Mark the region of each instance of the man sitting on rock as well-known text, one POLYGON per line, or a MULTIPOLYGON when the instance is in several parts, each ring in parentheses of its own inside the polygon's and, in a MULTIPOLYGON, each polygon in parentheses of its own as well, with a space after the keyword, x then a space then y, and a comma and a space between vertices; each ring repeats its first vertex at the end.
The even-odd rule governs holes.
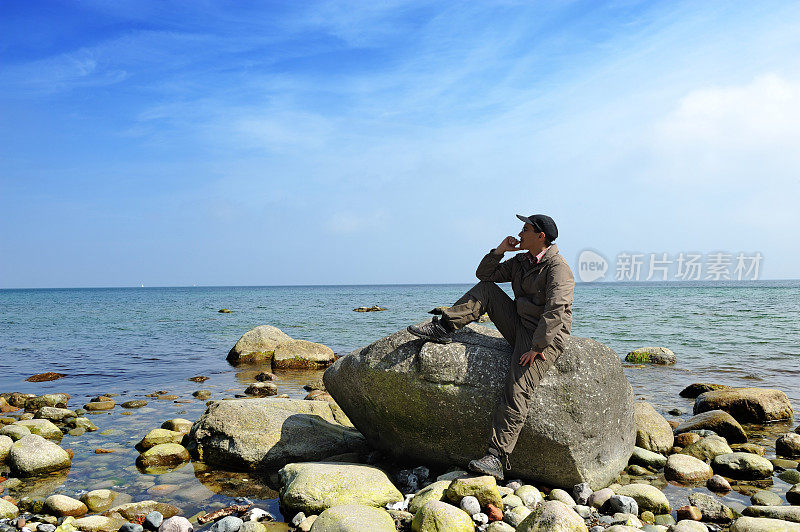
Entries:
POLYGON ((476 275, 480 281, 450 307, 442 311, 441 317, 421 326, 410 326, 407 331, 421 338, 438 343, 449 343, 453 333, 486 313, 514 350, 503 392, 494 412, 491 437, 487 455, 469 463, 470 470, 503 479, 503 464, 510 470, 508 456, 513 450, 527 415, 533 390, 563 351, 571 329, 574 280, 571 270, 553 242, 559 236, 556 224, 549 216, 538 214, 527 217, 516 215, 524 224, 518 240, 512 236, 507 237, 484 257, 477 268, 476 275), (496 283, 511 282, 515 300, 511 299, 496 283), (505 261, 500 262, 505 252, 527 250, 505 261))

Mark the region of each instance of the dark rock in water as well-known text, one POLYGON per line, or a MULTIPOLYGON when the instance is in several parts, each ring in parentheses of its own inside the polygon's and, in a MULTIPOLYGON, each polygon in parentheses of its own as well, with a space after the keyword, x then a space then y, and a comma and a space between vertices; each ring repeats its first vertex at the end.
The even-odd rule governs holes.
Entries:
POLYGON ((263 397, 272 396, 277 394, 277 387, 274 383, 270 382, 260 382, 258 383, 253 383, 245 390, 245 394, 257 397, 263 397))
POLYGON ((44 373, 33 375, 25 379, 26 381, 31 382, 43 382, 56 380, 67 376, 66 374, 53 372, 44 373))
MULTIPOLYGON (((422 462, 466 466, 470 460, 483 455, 489 438, 492 413, 501 391, 509 364, 511 348, 497 331, 473 324, 455 333, 453 343, 443 345, 422 341, 403 330, 341 358, 323 374, 325 387, 369 442, 377 448, 422 462)), ((635 437, 632 388, 625 377, 618 354, 593 339, 570 337, 565 350, 532 395, 530 411, 510 461, 512 468, 510 474, 569 489, 582 481, 599 488, 611 482, 626 465, 633 449, 635 437)))
POLYGON ((373 306, 371 307, 358 307, 354 309, 353 310, 353 311, 358 312, 370 312, 385 311, 388 309, 381 307, 377 306, 373 306))
POLYGON ((694 383, 683 389, 679 394, 681 397, 690 398, 695 398, 705 392, 729 388, 728 386, 709 383, 694 383))
POLYGON ((793 413, 791 404, 785 393, 779 390, 762 388, 728 388, 726 389, 706 392, 697 397, 694 407, 694 413, 697 414, 713 410, 722 410, 728 412, 740 423, 762 423, 772 421, 792 419, 793 413))
POLYGON ((747 438, 743 428, 731 415, 721 410, 713 410, 698 414, 686 421, 680 424, 674 431, 678 434, 703 429, 710 430, 726 439, 730 443, 742 443, 747 442, 747 438))
POLYGON ((224 308, 219 310, 218 309, 218 313, 231 313, 232 311, 228 309, 224 308))
POLYGON ((188 379, 189 381, 201 383, 204 382, 210 378, 206 376, 196 376, 188 379))
POLYGON ((255 377, 257 381, 261 382, 272 381, 277 380, 277 376, 273 373, 269 372, 262 372, 258 374, 255 377))

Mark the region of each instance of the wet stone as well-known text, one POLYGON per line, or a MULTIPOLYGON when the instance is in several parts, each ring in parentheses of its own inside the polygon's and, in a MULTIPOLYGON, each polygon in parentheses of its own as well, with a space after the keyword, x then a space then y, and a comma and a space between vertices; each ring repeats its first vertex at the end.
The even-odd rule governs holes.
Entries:
POLYGON ((143 400, 133 400, 122 403, 121 405, 123 408, 134 409, 141 408, 147 405, 147 401, 143 400))

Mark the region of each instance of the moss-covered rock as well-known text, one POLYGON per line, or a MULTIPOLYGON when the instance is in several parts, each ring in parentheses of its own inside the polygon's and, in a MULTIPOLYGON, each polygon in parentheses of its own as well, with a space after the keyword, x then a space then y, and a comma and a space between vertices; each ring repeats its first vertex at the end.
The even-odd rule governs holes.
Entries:
POLYGON ((184 434, 180 432, 165 429, 161 428, 157 428, 150 431, 144 436, 140 442, 135 445, 136 449, 143 452, 157 445, 171 443, 180 444, 183 438, 184 434))
POLYGON ((645 484, 630 484, 615 490, 615 494, 631 497, 636 501, 640 510, 648 510, 656 514, 661 514, 670 513, 671 510, 669 502, 663 492, 654 486, 645 484))
POLYGON ((402 500, 403 496, 382 470, 368 465, 329 462, 289 463, 278 472, 281 484, 280 495, 282 505, 294 512, 302 511, 307 514, 318 514, 326 509, 345 504, 361 504, 379 507, 402 500))
POLYGON ((362 504, 347 504, 329 508, 322 512, 314 522, 311 528, 311 532, 396 532, 394 520, 385 510, 362 504))
POLYGON ((430 501, 435 500, 439 501, 444 499, 445 495, 445 492, 452 482, 444 479, 444 481, 437 481, 418 491, 410 502, 408 510, 410 513, 415 514, 426 504, 430 501))
POLYGON ((480 476, 475 477, 456 479, 452 481, 445 492, 445 495, 450 502, 458 505, 463 498, 467 496, 474 496, 484 509, 491 504, 502 510, 503 506, 502 498, 499 492, 495 478, 491 476, 480 476))
POLYGON ((303 340, 290 340, 280 344, 275 348, 272 360, 272 365, 273 369, 314 369, 327 367, 336 359, 333 350, 324 345, 303 340))
POLYGON ((516 528, 517 532, 586 532, 588 530, 584 521, 578 514, 561 501, 553 500, 546 501, 537 506, 516 528))
POLYGON ((412 532, 439 532, 443 531, 454 532, 474 532, 475 526, 472 518, 459 508, 442 501, 430 501, 417 512, 412 522, 412 532))
POLYGON ((633 350, 627 354, 625 360, 631 363, 648 363, 666 365, 671 365, 676 363, 676 356, 670 349, 663 347, 644 347, 633 350))

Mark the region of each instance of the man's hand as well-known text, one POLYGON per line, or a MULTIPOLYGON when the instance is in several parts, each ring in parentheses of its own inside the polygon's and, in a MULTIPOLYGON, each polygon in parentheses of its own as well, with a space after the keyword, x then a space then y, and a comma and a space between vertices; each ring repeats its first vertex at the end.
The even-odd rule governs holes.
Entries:
POLYGON ((519 240, 512 236, 507 236, 495 249, 496 253, 502 254, 508 251, 519 251, 519 240))
POLYGON ((543 352, 538 352, 534 350, 531 350, 521 355, 519 364, 524 366, 526 365, 531 366, 536 358, 540 358, 543 360, 547 360, 543 352))

